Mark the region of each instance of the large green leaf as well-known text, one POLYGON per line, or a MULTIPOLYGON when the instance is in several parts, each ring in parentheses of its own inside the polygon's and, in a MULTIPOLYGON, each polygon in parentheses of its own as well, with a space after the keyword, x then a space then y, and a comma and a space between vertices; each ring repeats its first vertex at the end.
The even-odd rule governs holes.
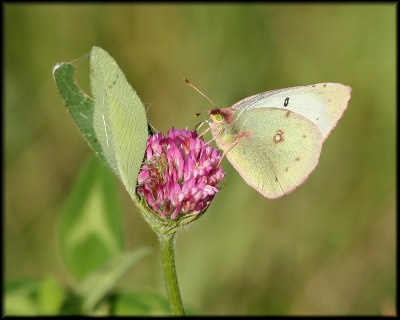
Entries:
POLYGON ((94 129, 104 152, 106 158, 114 169, 118 171, 121 178, 132 199, 136 199, 136 186, 138 173, 144 157, 148 133, 148 125, 144 106, 137 94, 127 81, 124 75, 113 58, 103 49, 93 46, 90 56, 91 80, 91 88, 95 100, 94 121, 94 129))
POLYGON ((107 261, 121 252, 123 242, 122 223, 122 214, 117 195, 116 185, 113 176, 109 170, 102 164, 98 158, 95 158, 84 168, 80 176, 74 185, 67 199, 63 210, 60 217, 59 231, 61 251, 64 260, 68 268, 78 281, 93 271, 104 265, 107 261))
POLYGON ((116 62, 107 52, 100 48, 93 47, 90 54, 91 88, 94 99, 86 95, 76 84, 74 80, 74 73, 75 69, 73 63, 58 63, 53 69, 53 75, 58 89, 69 112, 80 131, 91 147, 123 182, 132 199, 136 200, 136 186, 138 173, 144 157, 148 134, 155 131, 147 121, 145 109, 143 104, 133 88, 129 84, 116 62))

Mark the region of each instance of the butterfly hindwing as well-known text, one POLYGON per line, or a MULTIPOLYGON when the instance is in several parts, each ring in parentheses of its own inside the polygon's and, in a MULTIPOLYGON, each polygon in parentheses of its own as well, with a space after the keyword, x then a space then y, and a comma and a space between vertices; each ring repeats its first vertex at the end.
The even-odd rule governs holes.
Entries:
POLYGON ((241 115, 232 126, 237 133, 245 133, 231 149, 229 145, 219 146, 223 149, 230 149, 227 153, 227 158, 248 184, 268 198, 276 198, 290 192, 305 180, 317 165, 322 145, 322 137, 319 129, 306 118, 290 111, 274 108, 254 108, 241 115))

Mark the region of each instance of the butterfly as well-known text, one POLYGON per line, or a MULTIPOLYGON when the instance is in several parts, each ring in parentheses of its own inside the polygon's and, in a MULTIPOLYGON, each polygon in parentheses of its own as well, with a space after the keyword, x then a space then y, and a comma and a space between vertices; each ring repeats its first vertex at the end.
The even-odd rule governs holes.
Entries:
POLYGON ((219 148, 223 151, 229 161, 248 184, 264 196, 270 199, 275 199, 291 192, 305 181, 318 164, 323 143, 344 113, 351 98, 352 87, 338 83, 318 83, 310 85, 293 87, 269 91, 251 96, 240 101, 228 108, 215 108, 209 111, 209 126, 214 139, 219 148))

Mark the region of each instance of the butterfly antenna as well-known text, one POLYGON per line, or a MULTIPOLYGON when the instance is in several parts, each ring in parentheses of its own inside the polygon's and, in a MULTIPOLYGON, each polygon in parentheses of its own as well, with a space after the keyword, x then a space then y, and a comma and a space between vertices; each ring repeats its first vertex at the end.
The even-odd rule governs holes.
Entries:
MULTIPOLYGON (((196 87, 186 78, 183 78, 184 82, 190 86, 205 98, 212 104, 215 109, 216 107, 216 106, 212 100, 202 92, 196 87)), ((200 113, 196 114, 196 116, 200 115, 198 114, 200 113)))

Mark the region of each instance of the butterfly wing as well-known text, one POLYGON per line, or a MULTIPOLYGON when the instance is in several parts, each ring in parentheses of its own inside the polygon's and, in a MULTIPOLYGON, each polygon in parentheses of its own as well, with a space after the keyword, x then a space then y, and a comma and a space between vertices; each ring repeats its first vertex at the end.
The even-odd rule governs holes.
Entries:
POLYGON ((351 87, 337 83, 321 83, 316 84, 269 91, 252 96, 242 100, 231 107, 235 111, 236 121, 251 109, 266 108, 280 108, 294 112, 301 115, 306 118, 317 126, 322 134, 323 140, 325 140, 340 118, 345 110, 351 98, 351 87))
POLYGON ((248 184, 254 188, 267 198, 276 198, 288 193, 294 189, 304 181, 317 165, 322 145, 322 137, 318 127, 301 115, 283 109, 273 108, 252 108, 240 116, 234 124, 220 123, 227 128, 212 131, 215 139, 220 148, 227 153, 227 158, 248 184), (227 132, 236 132, 245 134, 232 145, 233 137, 225 136, 227 132))

